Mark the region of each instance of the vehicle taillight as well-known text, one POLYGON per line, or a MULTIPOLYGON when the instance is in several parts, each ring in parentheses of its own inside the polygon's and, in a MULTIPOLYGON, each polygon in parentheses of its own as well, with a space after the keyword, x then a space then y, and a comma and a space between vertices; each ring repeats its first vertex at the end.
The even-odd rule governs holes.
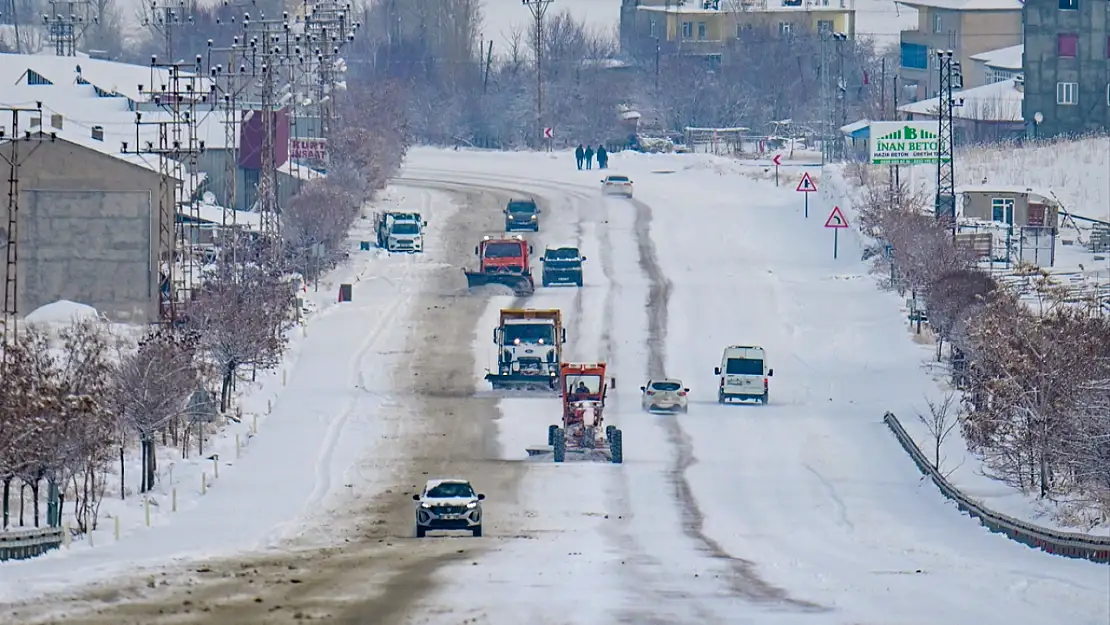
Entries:
POLYGON ((678 395, 683 397, 686 396, 686 392, 684 391, 680 391, 679 390, 678 395))
POLYGON ((765 389, 768 388, 768 378, 765 377, 764 380, 763 379, 765 389))
POLYGON ((649 390, 645 392, 647 393, 646 394, 650 396, 654 395, 654 391, 649 390))

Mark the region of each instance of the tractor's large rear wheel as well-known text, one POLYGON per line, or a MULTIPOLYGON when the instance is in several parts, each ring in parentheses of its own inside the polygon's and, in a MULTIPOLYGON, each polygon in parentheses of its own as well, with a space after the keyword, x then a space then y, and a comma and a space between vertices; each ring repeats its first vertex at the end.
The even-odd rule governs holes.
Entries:
POLYGON ((548 440, 547 444, 554 447, 557 431, 559 430, 559 426, 555 425, 550 425, 548 429, 548 440))
POLYGON ((561 463, 565 461, 566 449, 566 445, 565 432, 563 428, 556 428, 554 435, 553 446, 553 450, 554 462, 561 463))
POLYGON ((623 463, 623 448, 622 431, 619 429, 614 429, 610 439, 610 444, 611 462, 615 464, 619 464, 623 463))
POLYGON ((607 425, 605 429, 606 440, 611 444, 613 432, 617 429, 615 425, 607 425))

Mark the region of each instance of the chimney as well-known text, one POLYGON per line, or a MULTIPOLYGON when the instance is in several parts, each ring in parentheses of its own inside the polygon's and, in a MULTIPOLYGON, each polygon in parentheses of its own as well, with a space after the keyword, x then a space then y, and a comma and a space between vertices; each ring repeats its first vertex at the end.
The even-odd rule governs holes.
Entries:
POLYGON ((92 139, 99 141, 104 141, 104 130, 102 126, 97 125, 92 127, 91 132, 92 139))
POLYGON ((61 130, 63 129, 63 115, 55 113, 51 115, 51 125, 54 129, 61 130))

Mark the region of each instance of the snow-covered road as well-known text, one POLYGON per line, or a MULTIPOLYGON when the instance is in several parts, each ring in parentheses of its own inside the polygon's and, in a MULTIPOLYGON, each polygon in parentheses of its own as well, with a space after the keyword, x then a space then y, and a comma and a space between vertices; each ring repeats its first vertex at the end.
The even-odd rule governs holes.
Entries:
MULTIPOLYGON (((611 166, 636 180, 636 201, 602 199, 597 193, 599 172, 574 172, 565 155, 449 153, 418 149, 408 160, 412 175, 533 191, 549 209, 536 243, 578 240, 588 260, 584 290, 540 289, 525 305, 562 308, 568 316, 570 358, 609 361, 619 382, 609 418, 625 430, 625 465, 529 462, 518 503, 536 533, 531 540, 508 541, 477 564, 441 570, 442 592, 428 597, 406 623, 452 623, 463 617, 491 623, 891 623, 1103 623, 1110 607, 1110 582, 1105 567, 1047 556, 991 534, 951 507, 914 467, 880 420, 886 410, 912 415, 937 390, 921 365, 927 350, 909 340, 895 297, 878 291, 859 259, 852 235, 841 233, 839 260, 832 260, 832 234, 822 226, 829 207, 812 204, 808 221, 792 188, 688 166, 678 157, 616 156, 611 166), (725 344, 762 343, 775 369, 769 406, 717 406, 714 368, 725 344), (650 374, 680 377, 693 389, 689 415, 662 417, 640 414, 638 387, 650 374)), ((558 419, 555 399, 501 399, 501 439, 506 459, 522 460, 524 446, 542 443, 546 425, 558 419)), ((490 362, 488 334, 505 299, 492 301, 477 332, 478 362, 490 362)))

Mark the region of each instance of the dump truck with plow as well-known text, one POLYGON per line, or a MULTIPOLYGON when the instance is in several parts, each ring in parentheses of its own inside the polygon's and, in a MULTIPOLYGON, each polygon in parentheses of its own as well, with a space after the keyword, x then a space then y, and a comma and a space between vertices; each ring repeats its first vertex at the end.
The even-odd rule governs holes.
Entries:
POLYGON ((498 350, 497 372, 491 371, 485 376, 495 390, 503 389, 537 391, 558 389, 562 351, 562 345, 566 339, 566 333, 561 322, 561 311, 557 309, 501 309, 499 326, 494 329, 493 340, 498 350))
POLYGON ((529 264, 529 257, 532 252, 532 246, 519 235, 512 236, 508 235, 491 236, 486 235, 474 249, 479 261, 479 267, 476 271, 464 269, 469 288, 498 284, 513 289, 514 294, 519 297, 532 295, 535 291, 534 283, 529 264))
POLYGON ((568 456, 590 461, 601 461, 619 464, 623 462, 623 435, 621 430, 613 425, 605 425, 603 415, 608 385, 615 387, 615 380, 606 379, 606 363, 590 363, 584 364, 562 363, 560 369, 562 404, 562 423, 548 426, 548 446, 527 449, 530 456, 551 454, 555 463, 565 462, 568 456))

